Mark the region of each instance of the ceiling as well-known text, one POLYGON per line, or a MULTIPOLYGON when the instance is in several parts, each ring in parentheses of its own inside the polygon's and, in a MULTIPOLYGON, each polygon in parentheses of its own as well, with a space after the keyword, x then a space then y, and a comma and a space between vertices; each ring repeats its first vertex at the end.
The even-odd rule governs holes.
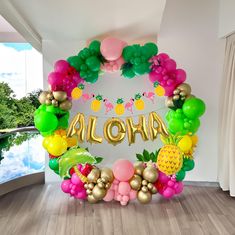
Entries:
POLYGON ((3 18, 0 14, 0 33, 3 32, 16 32, 16 30, 3 18))
POLYGON ((44 0, 40 1, 36 0, 7 0, 0 1, 0 12, 19 32, 23 31, 21 35, 25 36, 31 33, 31 41, 36 38, 36 43, 40 43, 41 39, 50 40, 88 40, 92 38, 97 38, 112 34, 127 40, 134 40, 148 37, 155 38, 159 31, 161 22, 166 0, 147 0, 143 1, 139 0, 116 0, 70 0, 66 1, 58 0, 44 0))

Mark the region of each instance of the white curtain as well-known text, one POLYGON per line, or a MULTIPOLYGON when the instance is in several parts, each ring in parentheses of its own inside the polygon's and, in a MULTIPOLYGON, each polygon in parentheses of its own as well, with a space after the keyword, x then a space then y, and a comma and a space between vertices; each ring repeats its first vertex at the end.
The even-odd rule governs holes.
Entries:
POLYGON ((218 176, 220 187, 225 191, 229 191, 231 196, 235 196, 235 34, 234 34, 226 38, 226 44, 224 66, 222 86, 221 88, 222 90, 220 108, 219 133, 219 153, 218 176))

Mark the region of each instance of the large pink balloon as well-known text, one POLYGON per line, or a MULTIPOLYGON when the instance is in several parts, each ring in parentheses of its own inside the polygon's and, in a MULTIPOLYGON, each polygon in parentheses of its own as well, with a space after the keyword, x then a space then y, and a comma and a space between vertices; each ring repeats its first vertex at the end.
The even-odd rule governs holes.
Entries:
POLYGON ((101 47, 100 48, 101 53, 105 58, 106 59, 110 61, 116 60, 122 55, 122 51, 126 44, 125 42, 116 38, 111 37, 107 37, 109 38, 105 38, 101 43, 101 47))
POLYGON ((122 194, 123 195, 129 195, 129 194, 131 190, 130 184, 127 182, 120 182, 118 188, 118 193, 122 194))
POLYGON ((134 168, 133 164, 129 161, 127 160, 121 159, 117 161, 116 161, 113 166, 113 173, 116 179, 118 179, 120 181, 127 181, 132 178, 132 177, 134 174, 134 168))

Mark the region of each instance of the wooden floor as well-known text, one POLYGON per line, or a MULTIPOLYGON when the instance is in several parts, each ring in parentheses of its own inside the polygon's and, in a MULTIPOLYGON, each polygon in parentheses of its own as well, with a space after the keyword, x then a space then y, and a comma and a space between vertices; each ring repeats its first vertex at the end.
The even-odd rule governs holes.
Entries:
POLYGON ((66 235, 72 234, 81 235, 97 234, 101 235, 122 234, 134 235, 157 234, 213 234, 235 234, 235 199, 228 196, 228 194, 215 187, 208 187, 186 186, 182 195, 169 201, 157 196, 149 205, 141 205, 136 202, 134 202, 125 207, 120 206, 117 202, 109 203, 101 203, 93 205, 86 203, 82 203, 62 193, 58 184, 51 185, 39 185, 21 189, 0 197, 0 235, 12 234, 19 235, 50 234, 57 235, 61 234, 66 235))

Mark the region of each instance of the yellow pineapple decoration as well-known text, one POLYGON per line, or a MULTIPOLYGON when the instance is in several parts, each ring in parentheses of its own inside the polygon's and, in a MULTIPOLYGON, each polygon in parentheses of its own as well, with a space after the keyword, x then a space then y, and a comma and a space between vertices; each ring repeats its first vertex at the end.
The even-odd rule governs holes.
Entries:
POLYGON ((83 84, 79 84, 79 86, 74 88, 71 93, 72 98, 76 100, 76 99, 80 99, 82 95, 83 91, 85 87, 83 84))
POLYGON ((159 170, 167 175, 177 174, 176 173, 182 168, 183 160, 183 154, 181 150, 177 145, 180 140, 181 139, 177 136, 173 136, 171 135, 167 137, 161 137, 161 138, 165 144, 160 150, 158 156, 157 161, 157 165, 159 170))
POLYGON ((136 109, 139 110, 143 110, 145 106, 145 104, 143 100, 142 101, 141 96, 139 93, 135 95, 135 100, 134 104, 136 109))
POLYGON ((154 84, 155 90, 154 90, 156 95, 160 96, 164 96, 165 94, 165 90, 161 85, 160 86, 158 82, 155 82, 154 84))
POLYGON ((101 108, 101 104, 102 96, 101 95, 97 95, 93 101, 91 103, 91 108, 94 112, 98 112, 101 108))
POLYGON ((118 100, 117 98, 117 103, 115 107, 115 113, 118 115, 123 115, 125 111, 125 108, 123 104, 123 99, 119 98, 118 100))

